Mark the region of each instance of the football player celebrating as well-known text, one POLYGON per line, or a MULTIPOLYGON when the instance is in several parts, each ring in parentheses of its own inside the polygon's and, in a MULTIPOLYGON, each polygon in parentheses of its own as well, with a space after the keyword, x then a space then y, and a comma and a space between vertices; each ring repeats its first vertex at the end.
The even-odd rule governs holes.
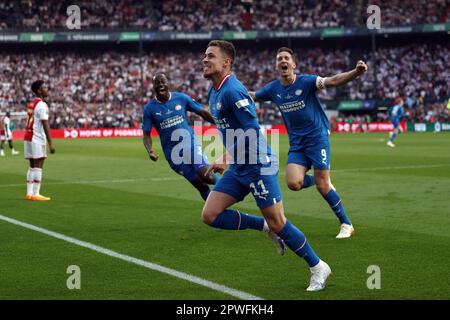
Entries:
POLYGON ((353 70, 330 77, 322 77, 314 75, 295 75, 296 64, 293 50, 283 46, 277 51, 276 60, 276 69, 281 78, 271 82, 256 92, 251 92, 252 97, 256 100, 274 102, 278 107, 282 115, 288 131, 290 146, 287 163, 286 174, 286 181, 289 188, 296 191, 316 185, 317 189, 327 202, 340 221, 340 231, 335 238, 347 238, 353 235, 354 229, 346 213, 340 197, 331 183, 330 176, 330 149, 329 136, 330 132, 329 121, 316 94, 317 90, 343 85, 355 79, 367 70, 367 66, 363 61, 359 61, 353 70), (312 166, 314 167, 314 175, 305 174, 312 166))
POLYGON ((207 121, 213 123, 214 121, 210 113, 206 110, 197 102, 185 94, 177 92, 171 92, 169 89, 169 81, 165 74, 160 73, 153 76, 153 89, 155 97, 144 106, 143 117, 143 142, 146 149, 151 160, 158 161, 158 155, 154 152, 151 136, 152 127, 155 127, 159 135, 164 154, 172 170, 183 176, 199 191, 202 198, 206 200, 210 192, 209 184, 215 184, 218 178, 217 174, 206 178, 205 173, 209 166, 207 159, 203 154, 201 146, 196 139, 193 129, 189 126, 186 115, 186 111, 194 112, 207 121), (181 156, 178 151, 181 150, 181 156))
POLYGON ((294 252, 308 263, 311 273, 310 284, 306 291, 318 291, 323 289, 326 281, 331 272, 330 267, 318 257, 302 232, 285 218, 278 178, 278 158, 273 154, 262 133, 259 125, 254 103, 245 87, 231 72, 232 65, 235 59, 235 49, 232 43, 221 40, 214 40, 208 44, 203 61, 203 76, 212 82, 208 97, 211 111, 227 152, 213 163, 207 173, 214 172, 224 173, 222 178, 215 186, 207 200, 202 211, 203 222, 212 227, 229 230, 251 229, 269 233, 269 239, 274 241, 280 254, 284 254, 284 243, 294 252), (250 192, 252 194, 264 218, 247 214, 237 210, 227 209, 232 205, 244 199, 250 192))

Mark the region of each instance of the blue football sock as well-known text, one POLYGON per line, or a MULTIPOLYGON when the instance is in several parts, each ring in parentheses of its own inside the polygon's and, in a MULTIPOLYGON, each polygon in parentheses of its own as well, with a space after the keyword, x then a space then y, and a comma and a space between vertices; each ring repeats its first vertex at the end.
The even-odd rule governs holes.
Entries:
POLYGON ((394 132, 391 137, 390 140, 392 143, 393 141, 397 136, 397 133, 395 132, 394 132))
POLYGON ((331 189, 324 197, 324 198, 328 203, 338 218, 341 224, 343 223, 351 225, 351 223, 347 216, 344 208, 342 204, 341 200, 339 196, 335 190, 331 189))
POLYGON ((211 225, 216 228, 224 229, 229 230, 237 230, 252 229, 262 231, 264 226, 264 219, 261 217, 254 216, 235 210, 226 209, 221 213, 219 214, 211 225))
POLYGON ((309 266, 313 267, 319 263, 320 259, 316 254, 308 242, 304 234, 290 222, 288 220, 285 225, 279 233, 278 231, 278 236, 283 239, 287 246, 299 256, 305 259, 309 266))
POLYGON ((303 185, 302 188, 307 188, 312 186, 315 185, 315 177, 312 175, 306 174, 304 177, 303 185))

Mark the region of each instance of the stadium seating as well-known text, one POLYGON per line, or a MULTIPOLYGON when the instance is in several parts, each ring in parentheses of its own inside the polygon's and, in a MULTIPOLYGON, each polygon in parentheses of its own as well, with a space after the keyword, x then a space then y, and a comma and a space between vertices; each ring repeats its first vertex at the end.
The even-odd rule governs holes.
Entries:
MULTIPOLYGON (((261 0, 252 2, 237 0, 193 0, 189 1, 171 0, 148 0, 144 1, 120 0, 105 1, 99 0, 80 0, 75 3, 81 8, 82 28, 97 29, 147 29, 163 31, 205 31, 228 30, 293 30, 314 28, 364 25, 368 15, 366 9, 368 4, 376 4, 382 9, 382 26, 407 25, 425 23, 449 22, 449 5, 447 0, 412 0, 408 1, 396 0, 376 0, 372 1, 354 0, 333 0, 320 2, 312 0, 261 0)), ((69 1, 33 0, 14 0, 0 3, 0 30, 10 29, 47 30, 64 29, 67 17, 66 8, 73 3, 69 1)))
MULTIPOLYGON (((141 117, 141 108, 151 96, 151 76, 157 71, 165 72, 169 77, 174 90, 185 92, 206 105, 208 82, 202 78, 201 67, 201 52, 184 51, 168 54, 155 51, 147 53, 143 56, 144 81, 145 93, 141 89, 141 71, 138 54, 134 52, 77 53, 61 51, 50 54, 46 52, 28 53, 0 53, 0 106, 4 109, 8 108, 13 111, 20 111, 31 97, 30 84, 35 74, 43 74, 49 82, 51 91, 50 102, 51 111, 54 116, 52 127, 132 127, 141 117)), ((408 96, 406 103, 408 108, 414 108, 436 100, 441 100, 450 95, 447 76, 446 66, 450 65, 450 56, 441 44, 413 45, 378 49, 375 55, 371 52, 363 52, 363 58, 368 62, 369 70, 364 81, 357 81, 341 90, 330 89, 319 93, 321 100, 388 98, 393 98, 398 95, 408 96), (378 77, 375 85, 375 73, 378 77), (378 90, 373 89, 376 84, 378 90)), ((235 67, 236 74, 250 90, 255 90, 277 77, 274 68, 274 50, 248 50, 240 51, 235 67)), ((297 50, 300 72, 326 76, 345 71, 353 67, 349 58, 349 50, 326 50, 314 48, 307 50, 297 50)), ((275 123, 281 121, 278 110, 260 111, 261 121, 275 123)), ((423 116, 425 111, 416 114, 423 116)))

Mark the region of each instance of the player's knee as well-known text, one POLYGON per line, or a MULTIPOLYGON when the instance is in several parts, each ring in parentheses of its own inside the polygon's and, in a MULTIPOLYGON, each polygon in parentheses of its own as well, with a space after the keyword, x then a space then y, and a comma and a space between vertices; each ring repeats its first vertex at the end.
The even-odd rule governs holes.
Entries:
POLYGON ((212 210, 208 208, 203 208, 201 218, 202 218, 202 222, 208 225, 209 225, 213 224, 214 220, 215 220, 219 213, 214 210, 212 210))
POLYGON ((316 187, 320 194, 321 193, 322 195, 326 195, 329 191, 331 188, 331 184, 330 186, 329 180, 316 180, 316 187))
POLYGON ((267 217, 265 218, 268 225, 269 229, 276 233, 277 233, 280 231, 281 231, 285 224, 285 222, 281 215, 279 216, 271 217, 267 217))
POLYGON ((303 181, 289 181, 288 180, 287 185, 290 190, 297 191, 301 190, 303 186, 303 181))

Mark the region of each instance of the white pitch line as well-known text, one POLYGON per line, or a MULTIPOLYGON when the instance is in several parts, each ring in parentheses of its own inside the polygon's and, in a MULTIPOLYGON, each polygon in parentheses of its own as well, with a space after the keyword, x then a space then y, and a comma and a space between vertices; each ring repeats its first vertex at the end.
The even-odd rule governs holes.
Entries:
POLYGON ((263 298, 241 291, 198 277, 150 262, 126 255, 83 241, 55 232, 23 222, 1 215, 0 216, 0 220, 32 230, 82 247, 125 261, 156 271, 184 280, 212 289, 219 292, 224 293, 243 300, 263 300, 263 298))
POLYGON ((407 169, 413 169, 428 168, 432 168, 450 166, 450 164, 436 164, 434 165, 418 165, 402 166, 384 167, 364 168, 346 169, 342 169, 332 170, 332 172, 349 172, 368 171, 381 171, 386 170, 407 169))
MULTIPOLYGON (((83 180, 77 181, 55 182, 46 182, 45 185, 59 185, 80 184, 93 184, 116 183, 136 182, 143 181, 168 181, 181 180, 184 178, 174 177, 163 177, 161 178, 145 178, 127 179, 105 180, 83 180)), ((24 182, 20 184, 0 184, 0 188, 2 188, 24 186, 24 182)))
MULTIPOLYGON (((180 177, 162 177, 160 178, 144 178, 128 179, 106 180, 83 180, 77 181, 55 182, 46 182, 45 185, 60 185, 83 184, 94 184, 125 183, 129 182, 150 181, 171 181, 184 180, 180 177)), ((339 172, 337 173, 348 172, 380 171, 391 170, 411 169, 432 168, 450 166, 450 164, 437 164, 433 165, 417 165, 403 166, 381 167, 363 168, 345 169, 341 169, 331 170, 332 173, 339 172)), ((25 182, 20 184, 0 184, 0 188, 17 187, 21 187, 25 186, 25 182)), ((286 172, 281 172, 278 174, 284 176, 286 172)))
MULTIPOLYGON (((354 172, 375 171, 396 170, 407 169, 411 169, 432 168, 450 166, 450 164, 436 164, 434 165, 418 165, 402 166, 382 167, 378 167, 366 168, 368 167, 349 169, 334 169, 336 170, 331 169, 331 173, 339 172, 337 173, 354 172)), ((279 175, 285 175, 284 171, 279 175)))

